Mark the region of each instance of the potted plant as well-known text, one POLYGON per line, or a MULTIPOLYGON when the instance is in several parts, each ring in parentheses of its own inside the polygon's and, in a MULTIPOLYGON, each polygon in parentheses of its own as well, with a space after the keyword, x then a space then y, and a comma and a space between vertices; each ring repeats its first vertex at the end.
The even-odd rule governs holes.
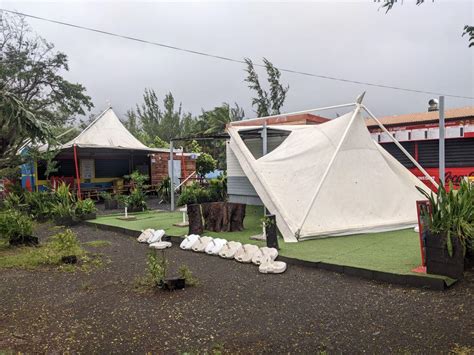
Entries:
POLYGON ((52 211, 54 221, 56 225, 71 226, 75 225, 80 222, 75 213, 75 206, 71 204, 64 204, 58 203, 53 206, 52 211))
POLYGON ((86 199, 77 201, 75 208, 75 212, 79 219, 82 220, 87 220, 96 219, 96 214, 97 210, 95 206, 95 202, 92 199, 88 198, 86 199))
POLYGON ((8 243, 13 246, 24 245, 38 245, 39 243, 38 237, 33 236, 33 221, 27 216, 15 210, 7 210, 0 213, 0 236, 7 239, 8 243))
POLYGON ((147 206, 145 198, 145 192, 140 188, 136 187, 131 190, 129 197, 128 195, 129 207, 129 212, 139 212, 144 210, 148 207, 147 206))
POLYGON ((468 181, 462 181, 458 190, 454 190, 452 182, 449 187, 449 193, 443 186, 439 186, 437 194, 429 193, 419 189, 428 199, 430 204, 430 210, 422 215, 427 229, 425 236, 426 258, 427 273, 442 275, 457 279, 463 278, 464 260, 467 248, 471 244, 474 237, 474 189, 468 181))
POLYGON ((111 193, 104 191, 103 190, 100 194, 100 196, 104 201, 104 206, 106 210, 111 210, 118 209, 118 201, 111 193))
POLYGON ((45 222, 50 216, 51 212, 51 208, 53 197, 51 193, 44 191, 40 191, 36 192, 27 192, 24 194, 25 202, 29 205, 30 209, 30 213, 36 221, 41 222, 45 222))

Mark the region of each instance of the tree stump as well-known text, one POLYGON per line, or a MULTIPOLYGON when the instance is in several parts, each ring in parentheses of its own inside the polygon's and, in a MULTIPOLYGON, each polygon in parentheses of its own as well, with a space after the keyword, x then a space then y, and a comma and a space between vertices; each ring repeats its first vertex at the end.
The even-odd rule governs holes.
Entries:
POLYGON ((227 203, 227 222, 228 224, 226 230, 231 232, 238 231, 242 231, 244 228, 243 222, 245 217, 246 204, 234 203, 227 203))
POLYGON ((196 234, 200 235, 202 234, 204 229, 203 227, 201 209, 201 205, 199 204, 190 204, 192 205, 187 205, 187 209, 189 224, 189 235, 192 234, 196 234))
POLYGON ((210 203, 206 203, 202 204, 203 217, 204 221, 204 229, 206 230, 218 232, 225 231, 228 224, 226 211, 227 207, 225 202, 212 202, 210 203))

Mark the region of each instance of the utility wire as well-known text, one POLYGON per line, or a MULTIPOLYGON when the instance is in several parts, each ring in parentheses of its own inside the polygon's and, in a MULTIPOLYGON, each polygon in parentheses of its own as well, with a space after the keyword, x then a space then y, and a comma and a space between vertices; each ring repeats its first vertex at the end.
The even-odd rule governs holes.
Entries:
MULTIPOLYGON (((179 47, 147 40, 139 38, 115 33, 97 29, 74 24, 55 20, 10 10, 2 9, 0 7, 0 11, 4 11, 10 13, 26 17, 48 22, 70 27, 120 38, 170 49, 197 55, 218 59, 241 64, 247 64, 244 60, 237 59, 189 49, 179 47)), ((394 90, 418 93, 464 99, 474 99, 474 97, 448 94, 414 89, 400 87, 373 83, 372 83, 335 77, 326 75, 322 75, 278 67, 276 67, 279 71, 323 79, 349 83, 394 90)), ((255 66, 266 68, 263 64, 254 63, 255 66)))

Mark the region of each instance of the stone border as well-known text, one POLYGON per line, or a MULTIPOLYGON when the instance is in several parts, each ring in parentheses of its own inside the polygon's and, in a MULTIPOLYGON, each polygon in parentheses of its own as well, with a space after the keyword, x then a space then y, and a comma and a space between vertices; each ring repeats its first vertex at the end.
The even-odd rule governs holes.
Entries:
MULTIPOLYGON (((278 256, 277 260, 286 262, 287 264, 321 269, 344 274, 350 276, 382 282, 419 288, 437 290, 444 290, 450 287, 446 283, 444 279, 426 276, 407 275, 397 274, 373 270, 348 266, 334 264, 323 262, 316 262, 303 260, 282 256, 278 256)), ((103 230, 115 232, 136 238, 142 233, 139 231, 132 230, 121 227, 102 224, 85 221, 84 224, 103 230)), ((178 236, 168 236, 166 239, 175 243, 180 243, 182 238, 178 236)))

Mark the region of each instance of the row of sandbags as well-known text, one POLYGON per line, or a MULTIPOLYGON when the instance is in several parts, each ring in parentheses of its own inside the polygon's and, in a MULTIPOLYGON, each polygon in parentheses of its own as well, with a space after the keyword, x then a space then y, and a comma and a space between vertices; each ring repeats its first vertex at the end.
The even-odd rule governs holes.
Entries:
POLYGON ((278 252, 276 248, 261 247, 251 244, 243 244, 239 242, 230 241, 220 238, 215 238, 191 234, 184 239, 180 244, 180 248, 184 250, 193 250, 191 251, 206 253, 210 255, 217 255, 226 259, 234 259, 243 263, 252 263, 259 266, 260 273, 283 273, 287 267, 286 263, 274 260, 278 257, 278 252))
POLYGON ((144 243, 148 243, 150 248, 160 249, 159 250, 168 248, 172 246, 172 243, 167 241, 162 241, 162 239, 165 235, 165 231, 162 229, 157 230, 149 229, 145 229, 147 230, 143 230, 139 237, 137 238, 138 242, 144 243))

